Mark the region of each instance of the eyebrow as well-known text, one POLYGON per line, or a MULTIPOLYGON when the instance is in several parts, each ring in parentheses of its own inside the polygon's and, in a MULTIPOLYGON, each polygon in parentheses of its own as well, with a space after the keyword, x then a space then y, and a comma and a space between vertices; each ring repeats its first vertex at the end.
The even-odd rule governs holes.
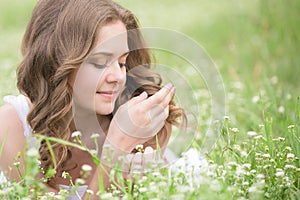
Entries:
MULTIPOLYGON (((100 51, 98 52, 92 53, 91 56, 95 56, 100 55, 110 56, 110 57, 114 55, 114 53, 110 52, 106 52, 100 51)), ((129 50, 126 50, 125 53, 124 53, 120 56, 118 57, 122 57, 129 54, 129 50)))
POLYGON ((92 53, 91 56, 102 55, 108 56, 112 56, 114 54, 111 52, 94 52, 96 53, 92 53))

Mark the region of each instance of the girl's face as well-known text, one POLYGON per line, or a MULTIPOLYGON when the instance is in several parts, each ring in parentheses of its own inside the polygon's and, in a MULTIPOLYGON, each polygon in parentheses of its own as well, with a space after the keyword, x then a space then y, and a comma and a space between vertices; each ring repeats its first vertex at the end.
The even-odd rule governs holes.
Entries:
POLYGON ((126 67, 125 65, 127 56, 129 51, 128 46, 126 28, 124 24, 119 20, 115 20, 102 27, 98 33, 97 47, 93 50, 85 61, 81 65, 79 69, 74 70, 69 79, 69 83, 73 86, 73 97, 76 113, 76 109, 81 110, 94 111, 99 115, 109 115, 114 109, 115 101, 122 91, 125 85, 126 79, 126 67))

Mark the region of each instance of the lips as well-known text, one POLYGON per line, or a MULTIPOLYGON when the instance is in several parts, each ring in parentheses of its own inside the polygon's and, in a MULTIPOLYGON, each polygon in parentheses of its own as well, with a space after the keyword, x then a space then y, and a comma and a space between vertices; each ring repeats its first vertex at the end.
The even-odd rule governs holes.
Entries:
POLYGON ((97 94, 101 95, 103 97, 109 98, 113 98, 116 94, 118 92, 114 91, 98 91, 97 94))

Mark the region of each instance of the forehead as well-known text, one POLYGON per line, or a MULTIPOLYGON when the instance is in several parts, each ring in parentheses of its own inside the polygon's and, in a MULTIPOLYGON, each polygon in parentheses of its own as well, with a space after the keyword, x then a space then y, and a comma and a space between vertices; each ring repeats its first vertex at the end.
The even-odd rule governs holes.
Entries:
POLYGON ((129 51, 127 39, 127 30, 125 26, 121 21, 117 20, 115 20, 101 27, 98 33, 98 39, 96 43, 96 47, 92 52, 92 54, 107 53, 113 54, 116 55, 121 55, 129 51))

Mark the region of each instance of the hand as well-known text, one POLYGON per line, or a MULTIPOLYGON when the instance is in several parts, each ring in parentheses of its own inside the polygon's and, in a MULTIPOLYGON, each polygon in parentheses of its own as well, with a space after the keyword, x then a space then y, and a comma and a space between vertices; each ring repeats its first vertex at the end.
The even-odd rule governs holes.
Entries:
POLYGON ((165 123, 165 121, 169 114, 169 103, 174 95, 175 89, 174 84, 169 83, 152 96, 148 98, 148 96, 146 92, 141 93, 139 96, 133 98, 119 108, 113 118, 110 125, 108 132, 107 138, 107 142, 114 146, 116 148, 127 153, 131 152, 134 147, 139 144, 142 144, 151 138, 158 133, 165 123))

